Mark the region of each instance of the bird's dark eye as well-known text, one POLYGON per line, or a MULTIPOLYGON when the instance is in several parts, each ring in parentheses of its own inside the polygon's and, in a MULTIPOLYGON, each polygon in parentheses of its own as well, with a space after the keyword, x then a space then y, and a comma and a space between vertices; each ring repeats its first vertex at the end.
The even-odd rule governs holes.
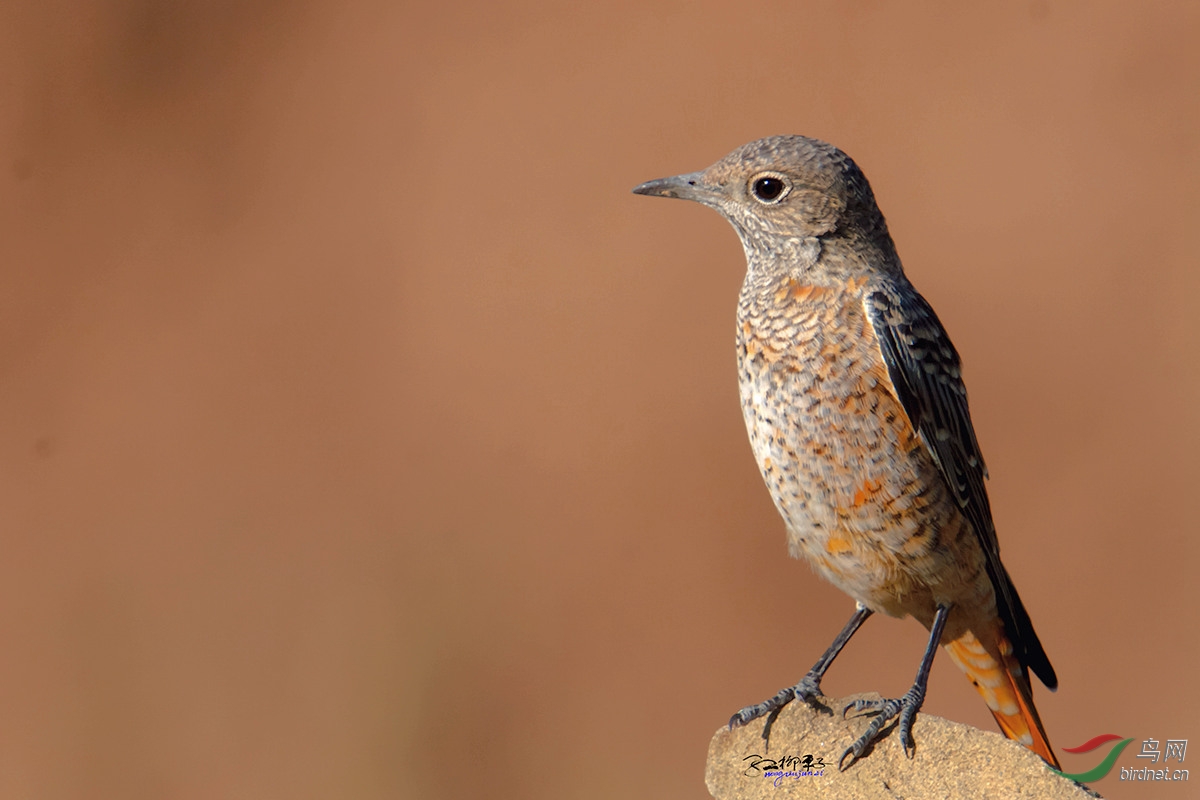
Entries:
POLYGON ((761 202, 768 204, 779 202, 787 192, 788 185, 782 177, 770 175, 758 177, 751 182, 751 190, 754 197, 761 202))

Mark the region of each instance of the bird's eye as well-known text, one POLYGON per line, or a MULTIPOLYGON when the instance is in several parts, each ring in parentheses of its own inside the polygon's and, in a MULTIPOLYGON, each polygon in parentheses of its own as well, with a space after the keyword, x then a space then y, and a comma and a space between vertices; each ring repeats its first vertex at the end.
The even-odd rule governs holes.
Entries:
POLYGON ((767 174, 752 179, 750 187, 752 196, 757 200, 765 204, 775 204, 782 201, 787 194, 791 184, 781 175, 767 174))

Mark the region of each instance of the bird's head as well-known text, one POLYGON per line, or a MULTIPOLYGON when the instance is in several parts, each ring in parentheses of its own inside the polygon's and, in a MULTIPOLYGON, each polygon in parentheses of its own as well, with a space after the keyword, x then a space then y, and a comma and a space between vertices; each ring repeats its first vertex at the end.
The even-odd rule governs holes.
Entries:
POLYGON ((632 190, 638 194, 689 199, 714 208, 732 224, 740 236, 752 268, 756 261, 791 253, 843 233, 874 238, 880 233, 890 248, 890 239, 866 178, 856 164, 838 148, 818 140, 800 136, 775 136, 752 142, 737 149, 703 171, 646 182, 632 190))

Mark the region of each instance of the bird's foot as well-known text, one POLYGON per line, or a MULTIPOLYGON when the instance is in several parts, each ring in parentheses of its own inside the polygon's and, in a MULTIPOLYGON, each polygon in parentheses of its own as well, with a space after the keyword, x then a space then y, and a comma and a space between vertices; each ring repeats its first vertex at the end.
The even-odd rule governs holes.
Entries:
POLYGON ((901 744, 907 756, 911 759, 915 752, 911 731, 913 721, 924 700, 924 692, 921 687, 914 685, 903 697, 894 699, 859 699, 842 709, 844 718, 851 709, 857 714, 864 712, 877 714, 865 731, 843 754, 839 760, 839 769, 844 770, 860 758, 882 729, 889 721, 899 715, 898 727, 901 744))
POLYGON ((764 740, 768 740, 771 727, 783 708, 794 699, 799 699, 805 702, 809 702, 823 696, 819 687, 820 679, 810 672, 796 685, 784 688, 771 698, 763 702, 743 708, 732 716, 729 722, 729 728, 742 726, 760 717, 767 716, 762 735, 764 740))

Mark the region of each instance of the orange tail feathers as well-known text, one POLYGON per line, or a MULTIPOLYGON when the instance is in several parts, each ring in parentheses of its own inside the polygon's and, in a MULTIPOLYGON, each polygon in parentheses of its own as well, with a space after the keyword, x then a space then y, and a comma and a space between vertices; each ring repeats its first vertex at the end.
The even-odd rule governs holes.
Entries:
POLYGON ((1012 655, 1012 646, 1003 636, 999 637, 999 659, 987 650, 971 632, 967 631, 956 640, 944 645, 944 649, 968 677, 985 701, 1005 736, 1016 741, 1031 750, 1056 769, 1060 766, 1053 752, 1033 701, 1031 685, 1025 671, 1012 655))

